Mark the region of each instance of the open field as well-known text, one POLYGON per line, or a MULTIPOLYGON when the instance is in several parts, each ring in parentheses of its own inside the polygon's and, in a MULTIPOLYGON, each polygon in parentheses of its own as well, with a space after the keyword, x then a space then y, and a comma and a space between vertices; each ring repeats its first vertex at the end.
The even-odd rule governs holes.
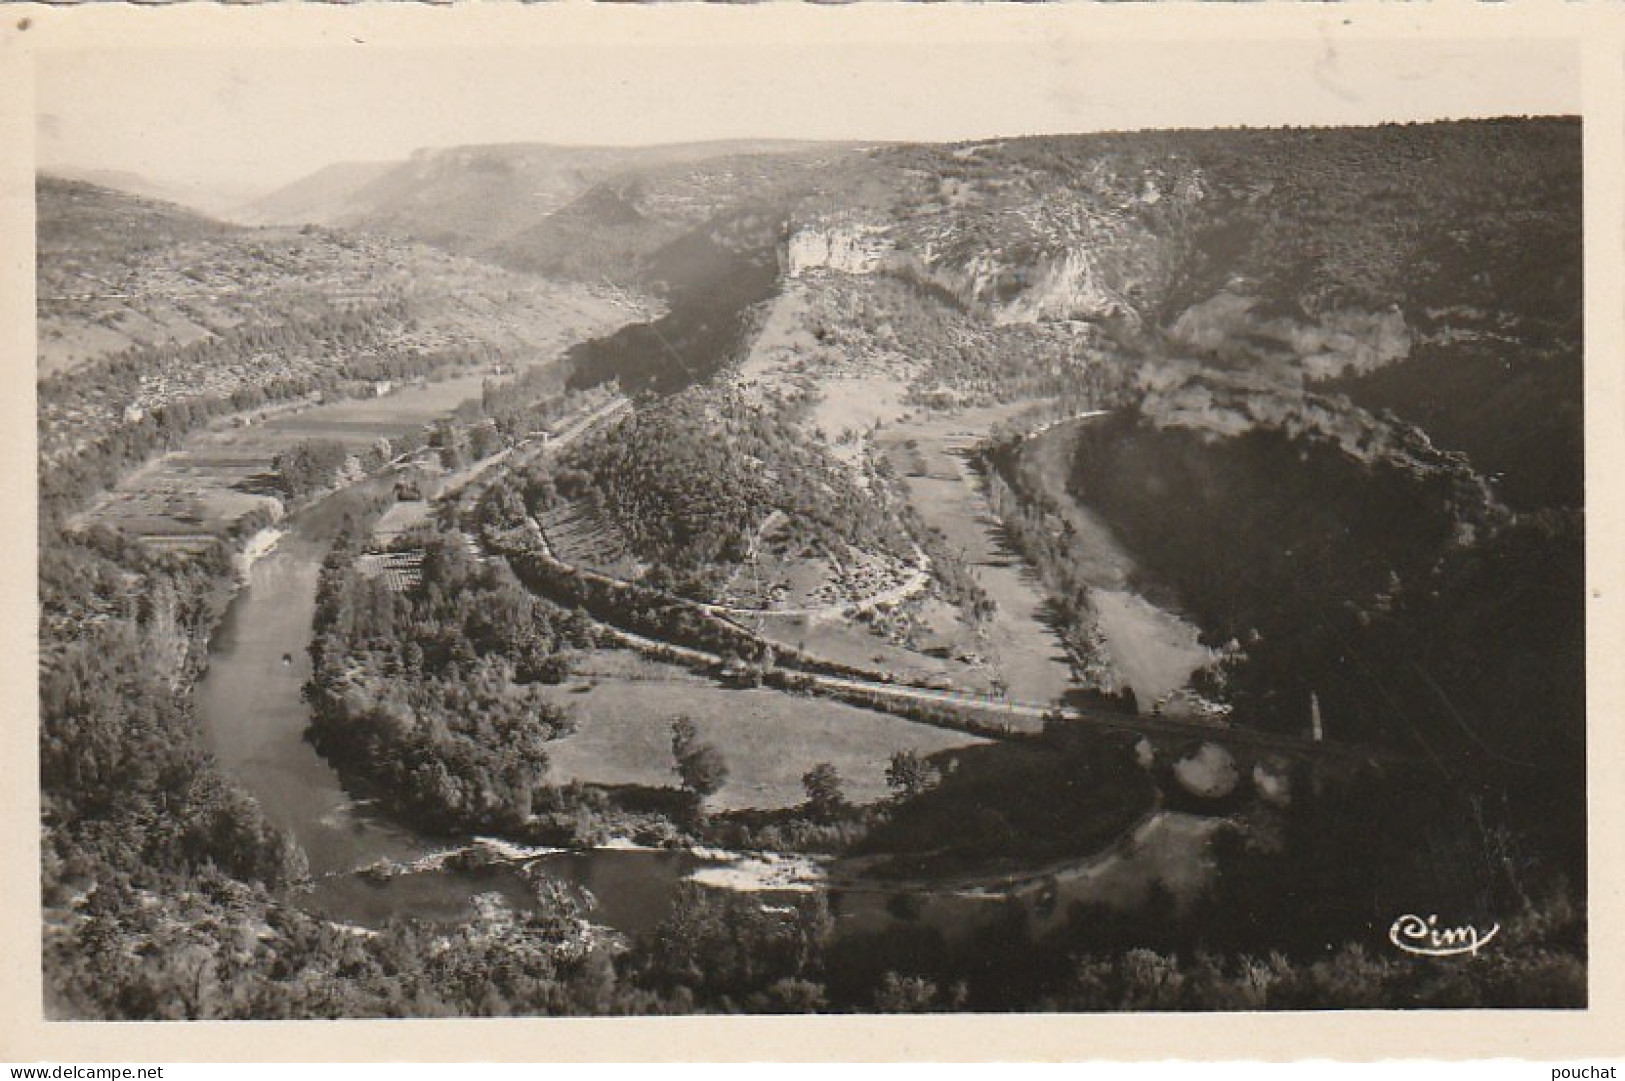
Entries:
POLYGON ((868 803, 885 796, 884 770, 892 753, 901 749, 927 753, 984 742, 976 737, 923 725, 820 698, 793 696, 770 690, 733 690, 697 684, 690 680, 600 679, 557 687, 555 701, 572 709, 580 722, 576 733, 549 745, 550 780, 557 784, 573 780, 608 785, 674 786, 669 723, 676 714, 688 714, 702 738, 720 748, 728 764, 729 781, 709 802, 714 809, 777 808, 804 803, 801 775, 820 762, 831 762, 843 778, 847 799, 868 803))
POLYGON ((1211 662, 1215 655, 1199 641, 1196 627, 1133 592, 1095 589, 1090 592, 1111 664, 1123 682, 1133 689, 1137 700, 1149 707, 1185 687, 1194 672, 1211 662))
POLYGON ((641 575, 641 569, 630 553, 624 535, 615 522, 596 511, 586 500, 566 500, 539 515, 538 521, 553 551, 567 563, 611 576, 635 579, 641 575))
POLYGON ((1072 683, 1071 670, 1061 643, 1043 617, 1044 590, 1024 563, 1001 540, 998 525, 961 454, 994 424, 1030 406, 1030 402, 968 410, 953 414, 912 419, 886 430, 876 441, 900 474, 911 503, 924 522, 942 533, 949 549, 959 554, 997 608, 984 633, 988 659, 1000 672, 1012 697, 1027 701, 1048 701, 1061 697, 1072 683))
POLYGON ((1126 589, 1135 566, 1133 558, 1118 540, 1104 520, 1086 505, 1071 496, 1068 487, 1076 428, 1071 422, 1052 427, 1024 442, 1021 448, 1021 466, 1042 482, 1044 490, 1054 498, 1062 515, 1078 536, 1072 557, 1079 572, 1098 589, 1126 589))
POLYGON ((422 500, 402 500, 395 503, 387 509, 374 525, 373 534, 374 538, 385 543, 428 522, 431 515, 431 504, 422 500))
POLYGON ((358 399, 277 412, 261 423, 242 427, 221 427, 193 435, 184 446, 135 470, 95 503, 82 519, 87 523, 100 522, 136 533, 219 532, 268 498, 245 492, 255 478, 269 472, 276 455, 304 440, 321 438, 339 441, 359 450, 380 439, 414 431, 480 393, 486 374, 478 373, 420 386, 410 386, 381 398, 358 399))
POLYGON ((265 504, 268 497, 245 491, 257 477, 269 472, 276 455, 306 439, 336 440, 359 451, 378 440, 414 431, 479 395, 487 373, 475 373, 424 385, 410 385, 382 398, 356 399, 277 412, 260 423, 242 427, 223 426, 191 436, 184 446, 133 471, 82 516, 84 523, 102 522, 134 533, 220 532, 255 507, 265 504))
POLYGON ((733 377, 736 384, 747 392, 778 397, 787 391, 810 404, 806 427, 822 436, 832 455, 860 475, 865 441, 874 426, 891 424, 910 410, 905 401, 910 385, 923 366, 900 351, 855 350, 848 343, 825 342, 810 329, 829 315, 812 310, 813 291, 806 283, 790 280, 769 306, 749 353, 733 377))

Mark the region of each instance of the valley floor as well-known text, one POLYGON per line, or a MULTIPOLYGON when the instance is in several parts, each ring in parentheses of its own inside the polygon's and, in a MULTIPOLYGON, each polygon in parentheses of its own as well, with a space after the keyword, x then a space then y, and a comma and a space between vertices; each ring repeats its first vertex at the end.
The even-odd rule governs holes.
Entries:
POLYGON ((1214 653, 1200 642, 1198 628, 1177 613, 1138 593, 1131 584, 1136 569, 1133 557, 1114 536, 1109 526, 1068 488, 1076 425, 1086 420, 1060 424, 1023 444, 1022 462, 1049 495, 1075 534, 1071 555, 1078 573, 1090 584, 1092 600, 1109 665, 1124 685, 1132 688, 1143 710, 1185 687, 1195 672, 1213 661, 1214 653))
POLYGON ((928 528, 940 530, 952 551, 957 552, 998 608, 979 634, 987 662, 1002 675, 1008 696, 1020 700, 1042 702, 1060 698, 1072 685, 1072 673, 1062 644, 1046 616, 1044 589, 1018 554, 1008 547, 964 455, 995 424, 1031 406, 1026 402, 907 420, 884 431, 877 444, 897 468, 911 503, 928 528))
POLYGON ((559 784, 576 781, 605 786, 671 787, 676 781, 671 764, 671 717, 676 714, 689 715, 703 739, 722 749, 728 765, 728 782, 707 802, 714 810, 773 809, 799 805, 807 799, 800 778, 817 763, 830 762, 841 776, 845 797, 857 803, 871 803, 887 795, 884 772, 893 752, 911 750, 923 754, 985 742, 979 738, 816 697, 795 696, 768 689, 727 689, 668 665, 633 660, 637 675, 577 678, 557 688, 553 701, 571 708, 578 721, 578 731, 549 745, 550 781, 559 784))

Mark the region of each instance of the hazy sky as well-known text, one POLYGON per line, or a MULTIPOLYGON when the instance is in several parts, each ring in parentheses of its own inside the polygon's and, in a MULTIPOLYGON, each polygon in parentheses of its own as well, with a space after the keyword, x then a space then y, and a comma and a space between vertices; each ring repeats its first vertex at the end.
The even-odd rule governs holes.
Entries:
POLYGON ((421 147, 512 141, 582 144, 637 144, 739 136, 946 140, 1012 134, 1151 127, 1361 123, 1463 116, 1580 112, 1578 59, 1566 44, 1541 42, 1223 43, 1078 43, 1015 44, 826 45, 583 46, 524 49, 401 50, 356 44, 301 51, 266 50, 43 52, 37 56, 38 163, 128 170, 165 181, 265 191, 337 161, 398 159, 421 147))

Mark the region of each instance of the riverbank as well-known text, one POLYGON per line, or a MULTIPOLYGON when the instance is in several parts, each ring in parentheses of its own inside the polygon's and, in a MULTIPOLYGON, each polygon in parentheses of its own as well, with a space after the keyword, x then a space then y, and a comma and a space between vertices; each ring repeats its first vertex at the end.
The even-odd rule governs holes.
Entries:
POLYGON ((985 450, 982 459, 985 483, 995 490, 993 502, 1007 536, 1042 581, 1082 682, 1107 695, 1131 695, 1139 712, 1183 717, 1201 715, 1205 707, 1188 689, 1194 674, 1216 661, 1218 654, 1202 643, 1199 628, 1157 598, 1147 596, 1136 560, 1098 513, 1073 491, 1073 461, 1083 426, 1105 422, 1110 413, 1101 411, 1062 420, 985 450))

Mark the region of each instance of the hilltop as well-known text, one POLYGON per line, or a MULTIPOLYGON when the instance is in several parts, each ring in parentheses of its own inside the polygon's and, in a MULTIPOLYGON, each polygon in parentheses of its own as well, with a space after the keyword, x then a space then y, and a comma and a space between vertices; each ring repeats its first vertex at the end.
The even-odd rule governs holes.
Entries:
POLYGON ((371 184, 400 166, 397 161, 379 162, 344 162, 332 164, 238 207, 229 215, 232 219, 249 224, 278 225, 332 225, 350 215, 362 212, 363 207, 357 205, 357 199, 371 184))
POLYGON ((1337 316, 1379 318, 1397 308, 1411 327, 1431 330, 1442 324, 1575 334, 1570 298, 1577 281, 1580 181, 1577 121, 1539 120, 1397 125, 1355 129, 1152 133, 1042 137, 945 146, 879 148, 826 199, 799 207, 787 251, 792 275, 819 267, 919 275, 1000 321, 1079 319, 1113 323, 1219 359, 1241 348, 1266 354, 1331 343, 1294 341, 1293 333, 1342 331, 1374 343, 1381 325, 1339 324, 1337 316))
POLYGON ((176 204, 192 212, 212 217, 235 220, 234 211, 254 194, 253 189, 228 182, 219 182, 159 180, 130 170, 51 166, 42 172, 60 180, 76 181, 158 202, 176 204))
MULTIPOLYGON (((832 598, 865 574, 899 576, 912 545, 880 492, 865 491, 815 444, 739 395, 715 388, 693 388, 645 407, 570 450, 556 472, 533 475, 526 483, 537 513, 552 521, 591 522, 597 542, 583 554, 602 561, 605 547, 622 550, 635 565, 654 569, 649 581, 671 585, 706 601, 747 592, 758 602, 775 590, 775 579, 789 575, 802 584, 777 583, 781 599, 799 607, 827 581, 832 598)), ((847 591, 862 596, 861 586, 847 591)))
POLYGON ((40 375, 44 378, 132 351, 184 346, 235 333, 321 319, 406 302, 422 323, 498 346, 517 347, 523 344, 525 312, 563 297, 534 280, 422 244, 325 228, 251 228, 227 224, 168 204, 77 181, 42 176, 38 184, 37 266, 40 375))
MULTIPOLYGON (((857 152, 843 145, 789 146, 770 152, 733 152, 691 160, 657 162, 623 169, 588 188, 576 198, 543 219, 487 248, 485 254, 502 265, 552 276, 589 280, 604 278, 664 293, 680 292, 695 280, 691 247, 683 239, 698 230, 717 233, 715 224, 731 222, 749 229, 754 218, 768 222, 776 231, 785 208, 828 185, 857 152)), ((770 234, 768 245, 776 245, 782 237, 770 234)))

